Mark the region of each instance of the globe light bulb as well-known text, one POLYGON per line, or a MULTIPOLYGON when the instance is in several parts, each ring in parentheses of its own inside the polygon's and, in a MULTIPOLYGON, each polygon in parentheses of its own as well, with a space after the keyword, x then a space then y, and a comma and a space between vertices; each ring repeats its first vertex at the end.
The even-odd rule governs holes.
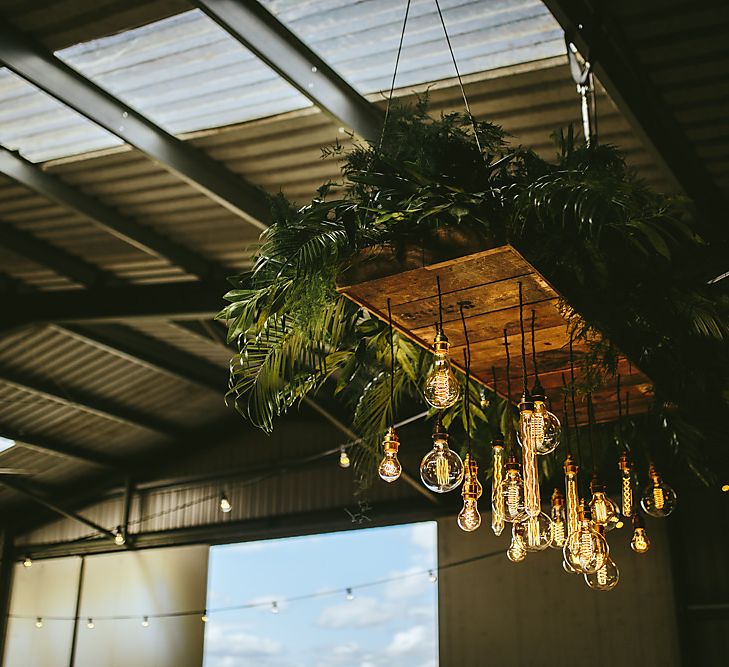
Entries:
POLYGON ((531 418, 531 436, 536 453, 540 455, 545 455, 553 452, 560 443, 561 435, 561 424, 558 418, 547 408, 545 392, 541 385, 537 382, 532 390, 531 395, 533 403, 533 410, 531 418))
POLYGON ((580 501, 578 527, 575 533, 570 535, 563 550, 564 559, 570 564, 572 568, 584 574, 594 573, 604 565, 609 553, 609 547, 604 537, 594 526, 588 509, 585 505, 584 501, 580 501))
POLYGON ((630 545, 633 551, 639 554, 644 554, 650 549, 651 543, 646 533, 642 518, 635 512, 631 518, 633 529, 633 534, 630 545))
POLYGON ((224 492, 220 498, 219 504, 220 510, 224 513, 229 513, 232 509, 232 504, 224 492))
POLYGON ((578 506, 579 502, 578 498, 577 479, 579 468, 571 454, 567 454, 564 465, 566 493, 567 537, 576 532, 578 527, 578 506))
POLYGON ((592 497, 589 503, 589 507, 593 522, 597 523, 604 527, 608 531, 616 527, 619 520, 618 512, 617 508, 613 502, 605 493, 605 488, 594 476, 590 484, 590 489, 592 493, 592 497))
POLYGON ((434 350, 435 358, 432 370, 426 378, 423 393, 424 397, 428 404, 434 408, 441 410, 451 407, 457 402, 460 396, 460 385, 452 369, 448 355, 449 341, 445 334, 439 330, 436 334, 434 342, 434 350))
POLYGON ((343 445, 340 449, 339 466, 342 468, 346 468, 350 467, 351 462, 346 449, 343 445))
POLYGON ((452 491, 464 480, 464 464, 459 455, 448 448, 448 434, 443 426, 439 415, 432 435, 434 443, 432 450, 425 455, 420 464, 420 472, 421 480, 428 489, 437 493, 444 493, 452 491))
POLYGON ((621 509, 623 517, 628 518, 632 516, 634 508, 632 468, 626 452, 622 452, 618 461, 618 466, 621 473, 621 509))
POLYGON ((23 566, 26 568, 30 568, 32 565, 32 561, 30 557, 31 556, 26 556, 23 561, 23 566))
POLYGON ((492 529, 495 535, 499 536, 502 532, 505 524, 504 511, 504 498, 501 492, 501 486, 504 476, 504 463, 503 459, 504 449, 504 443, 500 436, 492 440, 492 461, 493 465, 492 482, 492 529))
POLYGON ((522 463, 524 479, 525 497, 525 506, 526 512, 529 516, 536 517, 541 513, 541 504, 535 443, 532 428, 532 420, 534 412, 534 405, 526 391, 522 396, 519 408, 520 412, 519 431, 521 435, 522 451, 522 463))
POLYGON ((399 440, 394 428, 391 425, 386 431, 383 442, 384 455, 378 467, 378 475, 385 481, 389 483, 396 481, 399 478, 402 471, 401 465, 397 457, 399 445, 399 440))
POLYGON ((512 528, 512 539, 506 553, 507 557, 510 561, 515 563, 523 561, 526 558, 527 552, 524 536, 524 529, 523 524, 515 523, 512 528))
POLYGON ((550 546, 552 537, 552 521, 548 515, 543 512, 536 517, 527 517, 523 522, 525 529, 525 542, 527 551, 541 551, 546 549, 550 546))
POLYGON ((612 559, 608 556, 604 564, 594 573, 585 573, 584 578, 588 586, 594 590, 605 591, 609 591, 615 588, 619 581, 619 569, 612 559))
POLYGON ((561 549, 565 546, 567 538, 567 527, 565 517, 564 496, 559 489, 554 489, 551 500, 552 505, 551 510, 551 536, 550 547, 557 549, 561 549))
POLYGON ((35 623, 35 627, 40 629, 41 628, 43 627, 43 621, 41 617, 37 617, 35 623))
POLYGON ((511 523, 520 523, 526 516, 524 490, 524 484, 520 472, 518 463, 513 455, 507 460, 505 476, 500 486, 500 492, 503 499, 504 515, 504 520, 511 523))
POLYGON ((675 508, 677 501, 677 497, 675 492, 669 485, 664 482, 651 462, 649 469, 649 477, 651 482, 644 490, 641 499, 641 505, 644 511, 651 516, 658 518, 663 518, 669 516, 675 508))
POLYGON ((482 486, 477 478, 478 470, 477 462, 470 453, 466 455, 465 468, 465 477, 462 489, 463 507, 457 518, 458 527, 467 532, 471 532, 477 529, 481 523, 481 516, 478 510, 477 501, 480 497, 482 493, 482 486))

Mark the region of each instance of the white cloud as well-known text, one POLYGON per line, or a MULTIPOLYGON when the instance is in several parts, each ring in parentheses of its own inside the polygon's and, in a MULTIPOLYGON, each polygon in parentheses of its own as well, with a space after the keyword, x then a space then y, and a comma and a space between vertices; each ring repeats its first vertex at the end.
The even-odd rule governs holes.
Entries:
POLYGON ((374 598, 367 598, 363 597, 326 607, 321 612, 317 622, 320 627, 335 629, 347 627, 369 627, 383 624, 392 618, 393 611, 374 598))
POLYGON ((434 522, 414 524, 411 529, 410 539, 412 544, 417 547, 430 554, 435 552, 437 539, 437 528, 434 522))
POLYGON ((421 625, 416 625, 407 630, 396 633, 386 650, 389 655, 397 655, 399 656, 406 655, 421 651, 424 645, 426 645, 427 633, 425 626, 421 625))
POLYGON ((229 626, 212 626, 206 634, 206 650, 209 654, 219 656, 230 662, 236 663, 232 658, 247 657, 259 657, 279 655, 283 652, 283 645, 275 640, 246 632, 239 629, 234 629, 229 626))
POLYGON ((387 599, 392 600, 404 600, 423 595, 428 589, 428 587, 433 585, 429 580, 428 575, 424 573, 422 567, 413 567, 403 571, 393 571, 388 576, 395 578, 384 587, 384 594, 387 599))

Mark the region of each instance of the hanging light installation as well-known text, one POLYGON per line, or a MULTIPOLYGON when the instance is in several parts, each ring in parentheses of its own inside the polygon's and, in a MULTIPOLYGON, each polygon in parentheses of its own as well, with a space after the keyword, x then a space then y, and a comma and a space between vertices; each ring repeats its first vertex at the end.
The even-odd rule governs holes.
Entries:
POLYGON ((542 455, 552 453, 560 443, 561 435, 561 425, 557 416, 547 409, 545 392, 539 380, 535 340, 535 323, 536 311, 532 309, 531 326, 531 344, 532 358, 535 380, 531 393, 533 404, 533 411, 531 419, 531 430, 535 449, 537 454, 542 455))
POLYGON ((651 543, 646 533, 642 517, 636 512, 631 516, 631 521, 633 529, 633 534, 630 545, 633 551, 639 554, 644 554, 650 549, 651 543))
POLYGON ((431 407, 441 410, 449 408, 457 402, 460 396, 460 386, 451 366, 448 354, 450 343, 443 329, 443 315, 441 286, 439 277, 436 277, 437 282, 439 317, 436 326, 436 333, 433 346, 435 358, 432 369, 426 378, 423 393, 425 400, 431 407))
POLYGON ((395 361, 393 328, 392 324, 391 301, 389 297, 387 301, 389 324, 390 362, 390 393, 389 402, 390 420, 391 424, 386 430, 383 442, 383 446, 384 454, 378 468, 378 473, 381 479, 389 483, 396 481, 401 476, 402 468, 397 456, 399 445, 399 439, 396 433, 394 425, 394 371, 395 361))
POLYGON ((524 477, 526 513, 531 517, 538 517, 541 512, 541 505, 537 463, 536 458, 536 446, 535 435, 531 425, 534 413, 534 404, 529 393, 526 363, 525 337, 523 315, 523 286, 520 280, 518 284, 519 294, 519 314, 521 338, 521 354, 523 374, 523 391, 519 407, 520 414, 519 423, 519 437, 522 448, 522 464, 524 477))
POLYGON ((437 417, 432 436, 434 443, 433 448, 423 458, 420 465, 420 473, 421 479, 427 488, 438 493, 445 493, 451 491, 461 484, 464 478, 464 464, 459 455, 448 447, 448 434, 442 423, 441 412, 437 417))
MULTIPOLYGON (((504 513, 504 503, 503 496, 501 492, 501 485, 504 475, 504 440, 502 434, 498 433, 491 443, 492 451, 492 530, 498 537, 503 531, 505 522, 504 513)), ((495 368, 492 367, 493 388, 495 396, 497 394, 496 375, 495 368)))
POLYGON ((524 536, 525 529, 523 523, 515 523, 512 528, 512 539, 506 553, 508 559, 512 562, 521 562, 526 558, 527 552, 524 536))
POLYGON ((609 554, 609 548, 606 540, 593 525, 589 510, 581 499, 578 511, 578 526, 576 531, 569 536, 563 551, 565 561, 576 571, 586 574, 594 573, 604 565, 609 554))
POLYGON ((674 490, 665 482, 657 471, 653 463, 649 464, 649 472, 650 484, 645 487, 641 499, 641 506, 646 513, 657 518, 664 518, 671 514, 675 508, 677 501, 677 496, 674 490))
POLYGON ((464 408, 466 429, 467 449, 465 468, 465 477, 462 489, 463 507, 457 518, 457 523, 462 530, 469 532, 476 530, 481 525, 481 517, 476 503, 482 494, 482 486, 478 478, 478 466, 472 452, 471 441, 470 400, 470 368, 471 360, 470 343, 462 304, 460 304, 460 313, 466 346, 464 353, 464 362, 466 373, 464 400, 464 408))
POLYGON ((525 527, 525 539, 527 551, 542 551, 550 546, 552 538, 552 522, 550 517, 546 513, 542 512, 536 517, 529 516, 522 522, 525 527))
POLYGON ((551 499, 551 517, 552 521, 551 528, 551 536, 550 547, 557 549, 561 549, 565 546, 567 538, 567 526, 565 516, 565 507, 564 509, 565 500, 564 496, 560 490, 555 487, 551 499))

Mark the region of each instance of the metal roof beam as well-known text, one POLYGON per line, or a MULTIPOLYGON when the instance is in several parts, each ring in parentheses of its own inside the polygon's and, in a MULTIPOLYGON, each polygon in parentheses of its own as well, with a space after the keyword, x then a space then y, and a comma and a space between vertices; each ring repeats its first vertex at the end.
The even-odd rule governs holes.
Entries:
POLYGON ((222 395, 227 387, 227 368, 215 365, 197 356, 124 326, 108 324, 100 324, 92 326, 66 325, 57 328, 81 340, 117 355, 123 356, 132 361, 140 363, 150 368, 170 375, 181 381, 188 382, 222 395))
MULTIPOLYGON (((119 238, 147 253, 164 258, 189 273, 204 279, 218 276, 221 272, 220 268, 187 248, 126 216, 115 209, 69 185, 56 176, 44 170, 40 166, 22 158, 18 153, 0 146, 0 171, 20 183, 40 194, 73 210, 119 238)), ((2 32, 0 28, 0 53, 2 50, 2 32)))
POLYGON ((50 269, 56 273, 82 285, 110 284, 118 280, 114 275, 103 270, 29 233, 19 229, 6 221, 0 221, 0 234, 2 246, 23 257, 50 269))
POLYGON ((202 151, 168 133, 147 118, 83 76, 16 28, 5 17, 0 17, 0 61, 15 73, 139 150, 194 187, 238 215, 257 228, 264 229, 269 218, 269 205, 265 194, 202 151))
POLYGON ((20 431, 0 422, 0 435, 21 445, 44 452, 83 462, 92 465, 110 469, 119 469, 119 462, 101 453, 92 451, 85 448, 58 441, 41 435, 20 431))
POLYGON ((317 106, 340 123, 365 138, 374 141, 379 137, 384 117, 380 111, 355 90, 315 53, 258 2, 254 0, 192 0, 194 4, 317 106))
POLYGON ((646 74, 641 69, 638 58, 622 35, 621 27, 609 19, 609 8, 597 14, 585 0, 545 0, 545 4, 563 28, 567 37, 584 57, 591 62, 598 79, 647 146, 651 148, 670 177, 693 201, 708 224, 713 224, 718 214, 724 214, 726 203, 714 180, 698 157, 688 139, 646 74))
POLYGON ((182 282, 145 285, 121 285, 112 287, 50 291, 36 291, 24 293, 12 293, 3 297, 3 328, 39 322, 98 322, 148 318, 211 319, 223 304, 222 295, 225 290, 225 282, 182 282))
POLYGON ((0 365, 0 383, 4 383, 18 390, 31 392, 53 402, 84 411, 99 417, 120 421, 135 427, 145 429, 167 435, 173 435, 183 433, 180 428, 164 420, 92 394, 65 386, 59 388, 52 383, 11 369, 0 365))

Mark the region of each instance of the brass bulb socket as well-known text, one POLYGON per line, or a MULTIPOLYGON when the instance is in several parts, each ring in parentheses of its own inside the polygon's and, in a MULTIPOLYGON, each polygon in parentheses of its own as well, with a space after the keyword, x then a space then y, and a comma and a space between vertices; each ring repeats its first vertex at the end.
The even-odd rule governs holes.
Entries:
POLYGON ((564 505, 564 495, 559 489, 555 488, 551 498, 551 502, 553 507, 560 507, 564 505))
POLYGON ((568 454, 565 460, 564 467, 565 474, 569 477, 573 477, 577 475, 579 468, 571 454, 568 454))
POLYGON ((629 460, 626 452, 622 452, 618 460, 618 467, 620 471, 625 472, 630 472, 632 468, 631 464, 629 460))
POLYGON ((399 439, 395 431, 394 427, 388 427, 385 433, 383 441, 383 448, 386 453, 397 453, 399 446, 399 439))
POLYGON ((482 487, 476 478, 469 481, 464 482, 462 489, 462 497, 467 500, 477 500, 482 494, 482 487))
POLYGON ((505 465, 505 469, 508 471, 520 471, 520 466, 514 455, 510 455, 505 465))
POLYGON ((440 352, 447 353, 450 345, 448 338, 442 330, 438 330, 436 334, 434 339, 433 348, 436 353, 440 352))

